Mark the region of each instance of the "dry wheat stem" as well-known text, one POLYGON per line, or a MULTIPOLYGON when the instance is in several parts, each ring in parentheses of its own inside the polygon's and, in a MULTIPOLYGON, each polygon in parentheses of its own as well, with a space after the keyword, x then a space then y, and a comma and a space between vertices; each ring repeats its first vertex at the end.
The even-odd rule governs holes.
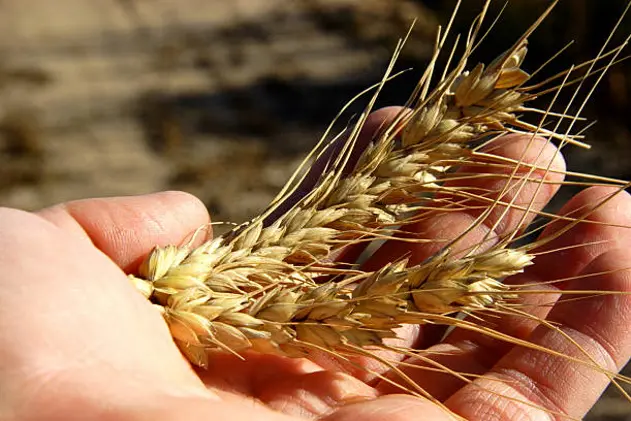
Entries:
MULTIPOLYGON (((590 215, 613 198, 613 194, 578 216, 552 214, 537 208, 536 198, 544 186, 568 184, 629 186, 624 181, 569 172, 554 167, 553 158, 541 164, 542 150, 533 163, 525 162, 526 150, 518 160, 495 155, 490 148, 506 133, 529 134, 531 147, 538 137, 560 141, 559 150, 566 145, 586 146, 573 126, 584 120, 579 115, 608 68, 616 62, 627 41, 607 51, 611 36, 596 58, 537 84, 528 84, 532 77, 521 68, 527 52, 527 39, 554 7, 556 0, 515 45, 488 66, 479 64, 466 72, 467 61, 479 42, 491 32, 479 36, 491 0, 488 0, 466 36, 464 51, 450 71, 460 36, 449 53, 448 62, 434 87, 432 81, 439 57, 444 48, 455 13, 445 31, 439 30, 434 55, 404 109, 380 130, 360 152, 360 133, 381 89, 389 79, 403 43, 397 46, 393 59, 364 112, 353 127, 331 141, 324 137, 267 210, 260 216, 194 249, 190 245, 155 248, 130 281, 160 309, 180 349, 195 364, 205 366, 209 348, 237 354, 245 350, 300 357, 316 348, 338 355, 372 355, 370 348, 388 348, 387 339, 396 337, 396 329, 404 324, 438 324, 456 326, 518 345, 547 352, 559 357, 571 358, 481 325, 475 318, 491 314, 531 317, 519 308, 520 296, 545 292, 507 286, 501 282, 534 263, 531 251, 559 237, 579 223, 587 223, 590 215), (478 205, 481 211, 466 231, 455 239, 446 239, 439 251, 423 262, 409 267, 406 258, 392 262, 371 273, 336 262, 329 256, 347 246, 399 237, 401 226, 429 219, 443 213, 475 209, 478 205), (549 219, 533 233, 558 220, 568 223, 555 234, 521 247, 510 248, 535 216, 549 219), (500 213, 482 240, 463 252, 455 244, 485 222, 493 212, 500 213), (308 164, 316 160, 325 170, 307 194, 293 203, 288 202, 307 181, 308 164), (458 184, 486 178, 503 181, 500 191, 469 189, 458 184), (552 111, 560 91, 571 85, 575 91, 565 110, 552 111), (502 236, 495 232, 510 212, 520 215, 515 228, 502 236), (596 80, 583 98, 576 115, 568 111, 586 82, 594 75, 596 80), (552 95, 547 109, 536 109, 526 103, 543 95, 552 95), (525 187, 535 185, 535 192, 526 204, 517 201, 525 187), (526 122, 521 114, 539 115, 539 125, 526 122), (556 181, 554 175, 570 175, 583 181, 556 181), (451 317, 458 312, 467 313, 473 322, 451 317), (486 173, 470 172, 471 168, 490 171, 486 173), (585 72, 575 78, 577 69, 585 72), (565 121, 569 127, 559 131, 565 121)), ((628 380, 601 369, 586 355, 575 362, 593 366, 612 380, 628 380)), ((408 387, 415 388, 394 363, 388 363, 408 387)), ((439 239, 407 236, 406 241, 437 243, 439 239)), ((440 366, 434 366, 463 380, 467 377, 440 366)), ((559 331, 553 324, 539 320, 544 327, 559 331)), ((400 352, 421 357, 419 351, 400 352)))

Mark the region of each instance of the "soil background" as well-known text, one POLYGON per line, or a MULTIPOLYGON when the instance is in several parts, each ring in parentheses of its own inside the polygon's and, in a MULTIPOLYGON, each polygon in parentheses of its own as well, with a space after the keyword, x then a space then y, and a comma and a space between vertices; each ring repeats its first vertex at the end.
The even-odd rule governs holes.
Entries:
MULTIPOLYGON (((414 32, 397 68, 412 70, 389 85, 378 105, 403 104, 430 55, 437 25, 446 22, 455 1, 441 0, 92 0, 0 0, 0 205, 33 210, 63 201, 100 196, 140 194, 169 189, 191 191, 205 202, 215 221, 243 222, 264 208, 347 100, 380 78, 398 38, 404 35, 413 19, 417 19, 414 32)), ((569 169, 631 179, 630 65, 624 61, 606 75, 583 115, 600 122, 586 132, 593 150, 568 150, 569 169)), ((570 40, 577 42, 547 68, 547 75, 594 56, 625 6, 625 0, 565 0, 532 38, 526 68, 533 71, 570 40)), ((546 0, 511 0, 494 30, 471 61, 488 61, 510 46, 550 2, 546 0)), ((594 421, 631 420, 631 405, 608 392, 587 419, 594 421)), ((483 1, 466 0, 455 26, 464 33, 483 1)), ((622 26, 617 40, 631 31, 631 15, 622 26)), ((341 122, 352 121, 352 113, 361 109, 360 103, 341 122)), ((504 2, 497 1, 492 13, 497 13, 504 2)))

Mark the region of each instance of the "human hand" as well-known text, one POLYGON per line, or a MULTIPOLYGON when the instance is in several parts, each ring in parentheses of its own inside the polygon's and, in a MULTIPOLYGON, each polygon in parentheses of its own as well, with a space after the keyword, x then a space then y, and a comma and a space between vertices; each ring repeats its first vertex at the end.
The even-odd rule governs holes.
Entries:
MULTIPOLYGON (((327 420, 408 420, 422 415, 429 420, 452 419, 442 408, 422 399, 398 394, 385 382, 337 371, 320 355, 314 362, 251 354, 245 362, 229 355, 214 355, 208 370, 194 372, 179 354, 159 313, 131 287, 125 276, 154 245, 177 244, 209 219, 202 205, 188 195, 165 193, 152 196, 73 202, 34 214, 8 209, 0 210, 0 259, 3 269, 0 282, 0 419, 123 419, 241 419, 280 420, 319 416, 327 420)), ((599 395, 607 380, 588 368, 541 351, 509 346, 486 337, 456 330, 439 345, 416 327, 407 331, 410 345, 431 346, 442 352, 434 358, 455 370, 485 375, 469 386, 450 376, 409 369, 414 381, 440 399, 446 407, 469 419, 516 419, 527 411, 533 419, 541 407, 580 418, 599 395), (533 402, 535 408, 518 402, 533 402)), ((552 249, 579 243, 595 244, 538 257, 537 264, 509 282, 532 283, 600 272, 608 274, 567 281, 571 289, 603 289, 630 292, 629 273, 621 270, 629 259, 630 232, 610 225, 631 226, 631 198, 622 192, 591 216, 605 225, 580 224, 547 246, 552 249)), ((546 315, 610 370, 618 370, 631 354, 631 340, 626 334, 631 312, 628 296, 605 296, 556 306, 546 315)), ((496 329, 553 349, 576 355, 560 333, 515 317, 504 319, 496 329)), ((418 231, 449 230, 455 237, 470 223, 472 216, 463 213, 440 217, 428 224, 411 227, 418 231)), ((603 188, 592 188, 573 198, 563 212, 569 212, 604 196, 603 188)), ((513 141, 497 153, 516 158, 523 148, 523 142, 513 141)), ((390 259, 403 251, 393 242, 374 259, 390 259)), ((537 192, 537 208, 549 200, 554 190, 546 188, 537 192)), ((433 250, 418 246, 412 252, 418 261, 433 250)), ((462 240, 463 246, 476 240, 475 234, 462 240)), ((506 230, 514 228, 509 221, 497 229, 506 230)), ((549 233, 560 228, 558 224, 548 228, 549 233)), ((540 317, 548 312, 538 307, 540 317)), ((507 221, 520 219, 516 213, 507 221)))

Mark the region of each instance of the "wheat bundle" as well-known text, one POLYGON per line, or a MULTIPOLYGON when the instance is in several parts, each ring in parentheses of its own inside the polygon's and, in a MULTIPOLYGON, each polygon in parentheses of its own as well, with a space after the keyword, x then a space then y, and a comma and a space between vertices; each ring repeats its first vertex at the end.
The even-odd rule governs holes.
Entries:
POLYGON ((549 276, 544 282, 518 282, 519 276, 553 254, 582 248, 593 244, 564 245, 560 238, 580 224, 599 224, 597 213, 629 185, 623 181, 567 172, 560 151, 565 145, 583 147, 580 113, 606 70, 618 60, 626 42, 616 47, 605 46, 596 58, 536 83, 523 68, 529 37, 556 5, 556 1, 511 48, 490 64, 469 67, 468 60, 482 38, 482 28, 490 4, 488 0, 464 38, 464 51, 458 51, 460 37, 445 51, 452 21, 437 37, 434 55, 405 107, 394 113, 365 143, 363 130, 382 87, 393 77, 392 70, 405 41, 400 42, 382 81, 371 89, 373 96, 355 124, 330 141, 328 132, 270 206, 261 215, 223 235, 192 248, 191 244, 155 248, 131 280, 161 311, 177 344, 193 364, 204 367, 213 352, 231 353, 242 359, 246 350, 297 358, 325 352, 353 366, 357 357, 374 358, 384 367, 367 371, 399 389, 440 401, 408 375, 415 368, 445 372, 466 383, 476 382, 493 392, 493 381, 485 386, 475 374, 454 370, 441 363, 434 350, 402 345, 397 339, 404 325, 444 326, 483 335, 511 345, 538 350, 595 370, 618 385, 630 380, 603 366, 558 324, 545 319, 553 303, 625 293, 586 287, 565 288, 568 283, 580 283, 585 274, 559 280, 549 276), (600 201, 555 214, 543 209, 546 201, 563 185, 599 186, 603 193, 600 201), (517 331, 500 327, 502 318, 520 321, 559 334, 573 351, 548 347, 517 331), (384 245, 367 264, 348 258, 385 241, 384 245), (571 104, 561 111, 552 111, 560 91, 574 89, 571 104), (538 109, 528 104, 539 98, 547 99, 547 108, 538 109), (448 56, 444 69, 438 73, 437 62, 442 53, 448 56), (458 217, 460 229, 454 232, 449 227, 458 217), (578 112, 569 113, 570 106, 578 104, 578 112), (538 233, 535 241, 522 241, 538 233))

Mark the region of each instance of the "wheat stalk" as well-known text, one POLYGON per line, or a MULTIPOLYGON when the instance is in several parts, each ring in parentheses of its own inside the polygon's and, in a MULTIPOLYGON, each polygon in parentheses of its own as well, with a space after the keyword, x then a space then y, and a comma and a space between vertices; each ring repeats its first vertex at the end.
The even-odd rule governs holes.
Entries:
MULTIPOLYGON (((397 328, 407 324, 441 324, 477 331, 510 343, 540 349, 526 341, 501 333, 488 326, 451 316, 460 312, 476 318, 488 314, 532 317, 518 303, 523 295, 546 292, 506 285, 501 281, 533 264, 534 251, 563 234, 606 203, 609 197, 575 217, 552 215, 537 209, 534 200, 542 186, 564 184, 554 176, 565 171, 554 168, 554 160, 529 164, 522 160, 510 161, 488 150, 508 133, 529 133, 533 145, 537 137, 585 147, 574 127, 581 118, 566 111, 555 113, 550 110, 560 90, 599 77, 615 62, 625 44, 602 53, 595 59, 538 84, 529 84, 532 77, 521 68, 527 53, 527 39, 554 7, 554 3, 513 46, 488 66, 480 64, 467 71, 468 60, 477 45, 489 0, 467 34, 462 58, 449 70, 456 46, 438 82, 432 82, 439 55, 443 51, 451 23, 437 39, 435 53, 404 110, 379 130, 368 145, 360 145, 360 133, 382 87, 391 77, 392 69, 404 42, 397 47, 392 62, 363 114, 345 135, 327 143, 326 135, 269 208, 260 216, 194 249, 190 245, 155 248, 131 279, 138 289, 159 308, 181 350, 195 365, 206 366, 209 350, 216 349, 237 355, 246 350, 298 357, 317 349, 339 355, 370 355, 379 358, 371 349, 390 349, 388 339, 396 337, 397 328), (440 243, 436 238, 405 237, 409 243, 435 244, 437 250, 425 261, 412 265, 404 258, 370 272, 335 260, 334 255, 348 247, 402 236, 401 226, 428 220, 436 215, 472 208, 476 202, 484 207, 463 234, 440 243), (535 215, 554 221, 566 219, 567 225, 555 234, 521 247, 511 247, 535 215), (498 177, 504 184, 498 191, 482 192, 460 187, 459 182, 485 177, 498 177), (495 214, 487 236, 463 251, 457 243, 495 214), (306 171, 313 160, 325 170, 306 195, 291 203, 298 191, 308 185, 306 171), (507 235, 492 234, 509 212, 520 216, 507 235), (540 95, 553 96, 548 109, 538 110, 526 104, 540 95), (530 203, 515 203, 520 191, 534 184, 537 188, 530 203), (503 168, 506 174, 469 172, 473 168, 503 168), (542 115, 538 126, 525 121, 524 114, 542 115), (570 122, 568 130, 560 132, 561 123, 570 122)), ((581 184, 607 183, 623 189, 627 183, 592 176, 581 184)), ((575 362, 591 365, 618 382, 628 380, 600 368, 588 356, 575 362)), ((420 351, 398 349, 399 353, 423 357, 420 351)))

